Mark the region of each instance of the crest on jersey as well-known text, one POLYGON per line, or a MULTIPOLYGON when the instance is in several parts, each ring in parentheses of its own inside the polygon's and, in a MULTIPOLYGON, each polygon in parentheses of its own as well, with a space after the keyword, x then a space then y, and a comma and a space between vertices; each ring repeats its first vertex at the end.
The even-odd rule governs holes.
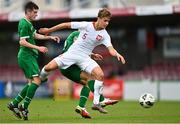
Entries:
POLYGON ((96 40, 98 41, 100 41, 104 38, 100 35, 97 35, 96 40))

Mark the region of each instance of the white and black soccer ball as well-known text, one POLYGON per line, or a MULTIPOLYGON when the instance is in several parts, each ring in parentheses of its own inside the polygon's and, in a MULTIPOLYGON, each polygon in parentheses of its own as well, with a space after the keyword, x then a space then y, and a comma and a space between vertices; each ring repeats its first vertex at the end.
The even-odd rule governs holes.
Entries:
POLYGON ((141 106, 145 108, 149 108, 153 106, 155 102, 155 100, 154 96, 149 93, 145 93, 141 95, 139 99, 139 102, 141 106))

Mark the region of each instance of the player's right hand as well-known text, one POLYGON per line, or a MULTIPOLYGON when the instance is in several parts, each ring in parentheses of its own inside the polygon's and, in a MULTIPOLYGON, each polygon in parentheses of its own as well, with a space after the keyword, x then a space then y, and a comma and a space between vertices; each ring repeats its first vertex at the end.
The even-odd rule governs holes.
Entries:
POLYGON ((43 46, 39 46, 38 50, 43 53, 49 52, 48 51, 48 49, 47 48, 43 46))
POLYGON ((121 61, 123 65, 124 64, 126 63, 126 62, 123 56, 118 53, 116 54, 118 61, 121 61))
POLYGON ((40 28, 38 32, 42 34, 48 35, 49 33, 49 29, 47 28, 40 28))
POLYGON ((57 36, 49 36, 51 40, 56 41, 58 44, 60 42, 60 38, 57 36))

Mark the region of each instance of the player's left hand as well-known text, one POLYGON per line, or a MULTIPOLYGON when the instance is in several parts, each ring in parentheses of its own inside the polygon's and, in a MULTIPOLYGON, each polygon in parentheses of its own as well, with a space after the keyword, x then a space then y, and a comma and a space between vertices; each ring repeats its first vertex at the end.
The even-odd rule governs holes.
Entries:
POLYGON ((58 44, 60 42, 60 38, 57 36, 50 36, 50 39, 57 42, 58 44))
POLYGON ((47 35, 49 34, 49 29, 47 28, 40 28, 38 31, 39 33, 47 35))
POLYGON ((102 55, 98 54, 96 54, 92 53, 91 56, 92 59, 97 60, 102 60, 103 59, 102 55))
POLYGON ((127 63, 126 62, 123 56, 118 53, 117 52, 116 56, 119 62, 120 60, 122 63, 123 64, 127 63))

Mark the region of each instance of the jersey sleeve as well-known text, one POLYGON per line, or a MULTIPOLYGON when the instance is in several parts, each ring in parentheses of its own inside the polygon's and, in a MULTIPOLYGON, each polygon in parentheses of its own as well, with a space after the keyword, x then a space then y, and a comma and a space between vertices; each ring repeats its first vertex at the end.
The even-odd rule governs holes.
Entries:
POLYGON ((74 29, 81 29, 79 30, 86 28, 89 23, 90 22, 84 22, 86 21, 82 22, 71 22, 71 28, 74 29))
POLYGON ((35 28, 33 32, 33 37, 35 37, 35 35, 37 32, 37 30, 35 28))
POLYGON ((25 38, 30 38, 28 31, 28 25, 24 24, 25 25, 21 25, 19 33, 20 39, 25 39, 23 38, 27 39, 25 38))
POLYGON ((112 46, 111 39, 108 33, 105 33, 104 39, 102 44, 106 46, 107 47, 112 46))

